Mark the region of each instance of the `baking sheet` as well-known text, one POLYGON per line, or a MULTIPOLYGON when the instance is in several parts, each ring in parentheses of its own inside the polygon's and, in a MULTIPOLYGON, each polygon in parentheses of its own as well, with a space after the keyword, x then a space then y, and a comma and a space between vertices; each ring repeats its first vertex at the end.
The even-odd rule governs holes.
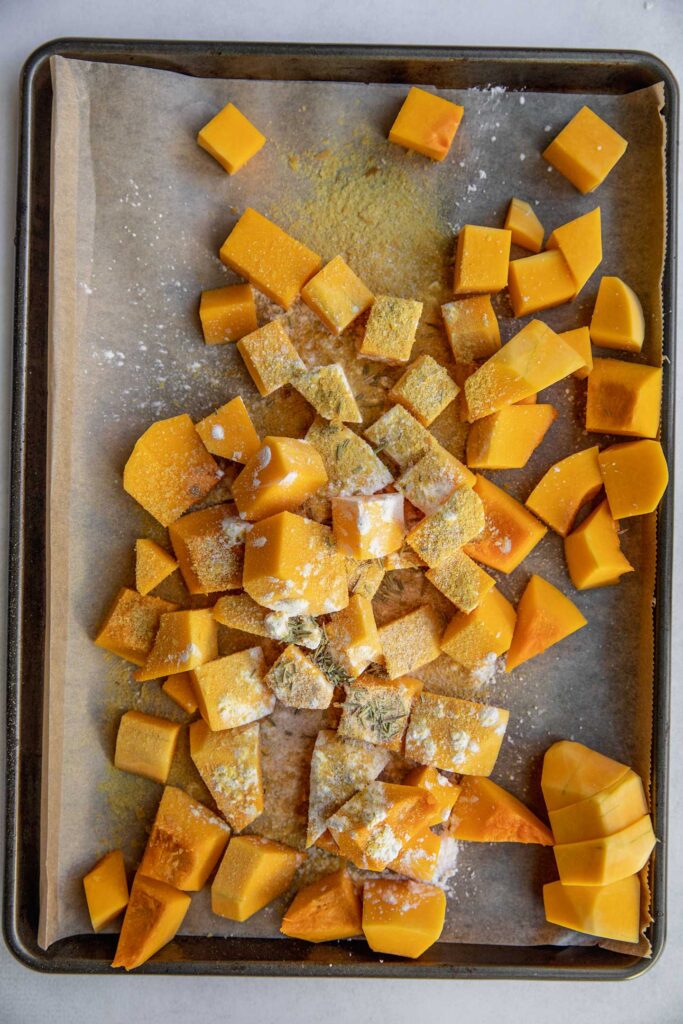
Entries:
MULTIPOLYGON (((134 441, 152 419, 186 410, 197 418, 241 391, 263 430, 280 429, 284 412, 293 434, 311 419, 306 405, 290 394, 259 401, 232 347, 204 348, 196 319, 197 294, 231 279, 216 257, 218 247, 244 206, 254 204, 327 258, 341 251, 371 287, 428 301, 416 351, 447 355, 434 312, 448 292, 454 233, 465 222, 500 224, 510 195, 539 200, 538 213, 548 229, 601 203, 605 244, 602 272, 622 274, 641 296, 649 329, 644 358, 657 363, 661 350, 660 280, 664 231, 661 101, 658 89, 620 97, 589 97, 590 105, 629 139, 629 150, 596 197, 581 197, 540 159, 540 149, 587 98, 490 90, 448 93, 466 106, 466 116, 448 160, 438 166, 387 144, 386 133, 406 87, 198 80, 170 73, 55 59, 51 331, 50 654, 40 943, 89 930, 79 879, 104 848, 122 844, 132 865, 140 849, 160 791, 153 783, 115 772, 110 762, 118 713, 133 705, 182 718, 155 685, 131 685, 127 667, 92 647, 90 639, 116 587, 131 581, 133 540, 140 534, 159 536, 157 527, 120 489, 120 471, 134 441), (195 131, 230 98, 267 133, 270 142, 243 172, 230 179, 194 142, 195 131)), ((651 570, 632 574, 616 589, 576 597, 591 626, 508 678, 499 673, 482 694, 511 709, 511 723, 494 777, 542 812, 538 783, 540 755, 552 740, 568 734, 632 764, 648 776, 651 717, 651 570)), ((543 921, 540 884, 555 876, 552 853, 535 848, 460 844, 444 940, 524 944, 578 940, 543 921)), ((594 442, 580 431, 582 385, 572 380, 548 391, 562 415, 523 474, 496 474, 522 498, 556 458, 594 442)), ((365 375, 350 343, 325 336, 300 305, 290 315, 295 342, 308 362, 341 359, 348 369, 369 422, 377 416, 388 370, 365 375)), ((277 934, 277 913, 271 908, 241 927, 211 916, 203 893, 194 900, 183 931, 204 934, 277 934)), ((558 539, 549 536, 501 588, 515 599, 532 570, 569 589, 558 539)), ((653 569, 652 525, 638 519, 623 537, 624 551, 639 569, 653 569)), ((587 323, 596 284, 576 303, 543 316, 559 330, 587 323)), ((471 682, 441 661, 428 669, 429 685, 472 696, 471 682)), ((457 453, 463 432, 447 414, 434 432, 457 453)), ((173 776, 200 796, 184 752, 173 776)), ((501 298, 499 309, 505 339, 518 328, 501 298)), ((223 645, 247 645, 244 636, 222 636, 223 645)), ((405 592, 411 595, 417 574, 406 574, 405 592)))

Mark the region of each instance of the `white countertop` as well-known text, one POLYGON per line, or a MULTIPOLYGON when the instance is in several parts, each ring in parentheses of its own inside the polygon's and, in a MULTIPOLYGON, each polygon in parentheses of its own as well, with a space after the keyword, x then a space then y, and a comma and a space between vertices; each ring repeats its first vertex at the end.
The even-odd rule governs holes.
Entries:
MULTIPOLYGON (((109 0, 108 4, 81 0, 0 0, 0 91, 3 115, 0 125, 0 225, 5 251, 0 284, 3 324, 1 360, 0 423, 7 438, 9 414, 18 79, 23 60, 41 43, 59 36, 426 44, 575 47, 643 50, 659 55, 683 81, 683 2, 676 0, 482 0, 466 3, 453 0, 348 0, 343 4, 307 0, 232 0, 109 0)), ((547 1021, 629 1024, 647 1020, 665 1024, 683 1021, 683 758, 679 753, 683 730, 683 700, 679 691, 683 674, 682 618, 679 606, 674 617, 671 805, 670 809, 668 942, 660 962, 639 980, 628 983, 545 983, 292 980, 123 977, 70 977, 38 975, 17 964, 0 941, 0 1019, 10 1024, 49 1020, 53 1024, 101 1024, 216 1019, 262 1024, 292 1020, 399 1024, 421 1020, 462 1020, 478 1024, 547 1021)), ((0 448, 0 562, 0 580, 5 577, 7 452, 0 448)), ((683 445, 677 464, 679 522, 683 523, 683 445)), ((681 579, 681 548, 679 544, 673 579, 681 579)), ((678 399, 683 402, 683 373, 679 372, 678 399)), ((682 288, 679 280, 679 316, 683 316, 682 288)))

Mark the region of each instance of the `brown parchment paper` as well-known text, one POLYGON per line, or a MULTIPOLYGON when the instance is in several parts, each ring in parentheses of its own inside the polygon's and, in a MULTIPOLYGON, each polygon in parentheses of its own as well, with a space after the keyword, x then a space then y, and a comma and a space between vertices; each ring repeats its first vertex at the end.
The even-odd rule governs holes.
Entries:
MULTIPOLYGON (((648 329, 642 359, 658 364, 661 358, 661 279, 664 237, 663 130, 659 87, 622 97, 508 93, 500 88, 443 94, 465 105, 466 114, 449 157, 438 165, 387 143, 387 131, 406 91, 405 86, 201 80, 166 72, 53 58, 54 103, 50 371, 49 616, 42 835, 40 943, 90 930, 80 878, 104 850, 120 845, 134 867, 161 791, 153 782, 118 772, 111 765, 119 713, 133 706, 185 721, 186 716, 152 684, 134 685, 129 666, 94 647, 91 638, 117 587, 133 583, 133 543, 140 534, 163 540, 163 532, 121 489, 121 471, 134 442, 152 420, 187 410, 196 420, 241 392, 263 432, 302 431, 312 419, 307 404, 287 390, 260 401, 233 346, 203 346, 196 313, 199 292, 232 280, 217 258, 218 248, 244 208, 252 204, 329 259, 340 251, 372 289, 423 300, 426 307, 414 354, 429 350, 450 365, 436 307, 450 297, 453 238, 464 222, 501 225, 511 195, 531 200, 547 230, 600 204, 605 256, 599 272, 621 274, 641 297, 648 329), (627 153, 596 195, 583 197, 540 158, 543 147, 585 101, 630 141, 627 153), (268 144, 246 168, 231 178, 194 142, 197 130, 230 99, 268 135, 268 144)), ((431 688, 491 701, 511 709, 510 725, 493 777, 543 814, 539 783, 541 754, 555 738, 573 737, 629 764, 649 780, 652 694, 653 521, 637 519, 625 523, 622 546, 637 570, 615 588, 575 594, 567 577, 560 539, 550 533, 514 574, 500 579, 502 592, 515 600, 535 570, 572 595, 590 626, 507 677, 502 670, 479 686, 443 657, 422 672, 431 688)), ((540 886, 556 876, 551 850, 531 846, 459 843, 444 940, 514 944, 592 942, 545 923, 540 886)), ((279 711, 264 729, 267 805, 261 830, 296 843, 305 817, 306 758, 291 755, 311 743, 321 721, 316 714, 279 711)), ((353 339, 327 336, 300 302, 287 316, 293 338, 308 363, 344 362, 368 424, 381 412, 384 391, 397 372, 373 364, 371 374, 354 355, 353 339)), ((606 440, 582 431, 585 384, 569 379, 545 393, 561 414, 524 471, 494 474, 522 501, 550 464, 573 450, 606 440)), ((195 896, 182 931, 196 934, 277 935, 281 906, 274 905, 240 926, 211 915, 206 891, 195 896)), ((379 620, 438 595, 419 573, 403 571, 375 602, 379 620)), ((557 331, 587 324, 600 277, 596 274, 578 301, 542 315, 557 331)), ((189 761, 185 730, 171 778, 202 799, 208 797, 189 761)), ((434 433, 458 455, 464 436, 452 406, 434 425, 434 433)), ((519 329, 502 294, 496 301, 504 340, 519 329)), ((250 645, 248 636, 223 631, 222 650, 250 645)), ((182 585, 173 580, 159 592, 172 599, 182 585)), ((262 319, 279 312, 260 299, 262 319)))

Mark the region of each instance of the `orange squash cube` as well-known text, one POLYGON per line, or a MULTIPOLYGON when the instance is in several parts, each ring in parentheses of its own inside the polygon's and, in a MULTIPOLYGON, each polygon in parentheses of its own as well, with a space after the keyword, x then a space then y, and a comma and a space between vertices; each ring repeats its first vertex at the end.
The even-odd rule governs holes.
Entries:
POLYGON ((435 886, 413 881, 397 881, 386 879, 375 879, 364 882, 362 927, 367 941, 371 949, 377 952, 416 959, 440 938, 445 919, 446 899, 443 890, 435 886))
POLYGON ((421 764, 469 775, 489 776, 493 770, 508 723, 509 712, 504 709, 454 697, 423 691, 412 712, 405 743, 405 756, 421 764))
POLYGON ((441 837, 427 827, 406 843, 397 857, 388 867, 393 872, 419 882, 432 882, 437 873, 442 842, 441 837))
POLYGON ((136 589, 141 595, 145 596, 171 574, 178 567, 175 559, 159 545, 153 541, 145 538, 139 538, 135 544, 136 564, 135 570, 136 580, 136 589))
POLYGON ((404 499, 401 493, 384 493, 379 495, 348 497, 336 497, 332 499, 333 529, 338 551, 342 554, 353 557, 360 561, 382 557, 400 549, 405 535, 404 510, 404 499))
POLYGON ((509 649, 512 642, 516 619, 515 611, 512 605, 496 588, 492 588, 482 599, 475 609, 469 613, 457 612, 446 628, 441 641, 441 649, 459 664, 471 670, 476 670, 488 662, 503 654, 509 649))
POLYGON ((413 505, 428 516, 437 511, 453 494, 457 489, 464 486, 473 487, 476 481, 476 476, 447 450, 438 445, 427 451, 417 462, 408 467, 397 480, 396 485, 413 505))
POLYGON ((358 348, 359 354, 364 357, 393 364, 409 362, 417 327, 422 313, 423 303, 416 301, 384 295, 377 295, 371 309, 363 337, 358 348))
POLYGON ((409 545, 430 568, 434 568, 453 557, 462 546, 477 537, 485 526, 484 505, 475 490, 465 486, 457 489, 433 514, 421 520, 407 535, 406 540, 409 545))
POLYGON ((458 551, 452 557, 426 573, 426 578, 462 612, 471 613, 495 585, 494 579, 466 554, 462 551, 458 551))
POLYGON ((493 228, 468 224, 461 228, 458 238, 455 257, 454 285, 453 289, 456 295, 466 293, 480 293, 491 294, 499 292, 506 286, 508 278, 508 268, 512 234, 510 230, 493 228))
POLYGON ((551 234, 546 245, 547 250, 558 249, 564 257, 575 285, 575 295, 576 297, 602 261, 601 217, 600 207, 593 210, 558 227, 551 234))
POLYGON ((659 425, 662 381, 662 368, 626 362, 621 359, 594 359, 593 369, 588 379, 586 431, 656 438, 659 425))
POLYGON ((482 476, 478 476, 474 489, 484 505, 485 525, 481 534, 465 546, 465 553, 478 562, 508 574, 519 566, 524 559, 546 534, 547 529, 511 496, 482 476))
POLYGON ((198 706, 190 672, 183 672, 169 677, 162 686, 163 692, 179 706, 190 715, 194 714, 197 710, 198 706))
POLYGON ((562 740, 553 744, 546 752, 544 757, 541 781, 541 786, 545 802, 549 812, 574 805, 610 788, 630 771, 627 766, 574 741, 562 740))
POLYGON ((376 452, 382 452, 404 469, 418 461, 425 453, 438 447, 438 443, 430 431, 426 428, 402 406, 394 405, 374 422, 365 432, 365 436, 372 445, 376 452))
POLYGON ((585 105, 574 116, 544 151, 543 156, 552 166, 562 174, 583 194, 591 192, 601 183, 626 151, 627 143, 616 131, 589 108, 585 105))
POLYGON ((576 289, 575 282, 568 265, 561 251, 556 249, 550 249, 535 255, 514 260, 510 263, 508 284, 510 299, 515 317, 521 317, 568 302, 574 297, 576 289))
POLYGON ((557 417, 557 410, 550 404, 510 405, 491 415, 473 423, 468 433, 467 444, 467 464, 469 468, 490 469, 516 469, 523 468, 557 417))
POLYGON ((569 531, 580 508, 599 493, 603 482, 599 464, 597 446, 573 454, 553 465, 541 479, 527 499, 526 506, 556 532, 565 537, 569 531))
POLYGON ((325 876, 299 890, 294 900, 284 915, 280 931, 286 936, 311 942, 327 942, 354 937, 361 933, 361 900, 347 870, 343 867, 333 873, 325 876))
POLYGON ((152 649, 162 615, 177 609, 177 605, 153 596, 142 595, 130 588, 121 588, 117 594, 94 641, 96 645, 133 663, 140 666, 144 664, 152 649))
POLYGON ((512 244, 539 254, 543 244, 544 229, 534 210, 528 202, 514 198, 510 202, 505 219, 504 228, 510 231, 512 244))
POLYGON ((123 854, 119 849, 108 853, 84 876, 83 882, 91 923, 94 931, 97 932, 111 923, 127 907, 129 895, 123 854))
POLYGON ((641 778, 629 768, 626 773, 619 778, 610 786, 577 803, 549 812, 549 816, 554 837, 556 843, 571 843, 609 836, 631 825, 649 812, 641 778))
POLYGON ((174 938, 183 921, 191 901, 191 896, 159 881, 144 877, 139 872, 134 880, 112 967, 123 967, 128 971, 139 967, 174 938))
POLYGON ((277 699, 286 706, 303 709, 325 709, 331 704, 334 693, 334 686, 319 666, 296 645, 289 644, 266 674, 265 681, 277 699))
POLYGON ((374 452, 370 445, 350 429, 340 422, 328 422, 318 417, 306 433, 305 440, 314 446, 321 456, 328 476, 328 481, 325 491, 330 496, 358 494, 372 494, 381 490, 393 481, 389 470, 374 452))
POLYGON ((430 356, 423 353, 410 365, 388 393, 389 398, 405 407, 423 426, 428 427, 458 395, 459 389, 445 368, 430 356))
POLYGON ((608 503, 604 501, 571 533, 565 539, 565 555, 570 576, 575 587, 580 590, 610 585, 619 582, 620 576, 634 569, 622 553, 616 524, 611 516, 608 503))
POLYGON ((640 933, 641 882, 636 874, 620 881, 602 886, 565 885, 560 881, 544 884, 543 895, 546 921, 579 932, 624 942, 637 943, 640 933))
POLYGON ((245 464, 260 448, 261 443, 242 398, 239 395, 196 424, 196 429, 206 448, 211 454, 245 464))
POLYGON ((475 295, 444 304, 441 308, 448 340, 456 363, 463 364, 470 364, 477 360, 488 358, 501 348, 501 344, 498 320, 492 305, 490 295, 475 295))
POLYGON ((660 443, 653 440, 640 440, 611 446, 597 456, 612 519, 618 520, 632 516, 650 513, 656 510, 668 485, 668 467, 660 443))
POLYGON ((305 370, 305 366, 289 337, 281 317, 242 337, 237 343, 237 348, 260 395, 265 397, 292 381, 295 375, 305 370))
POLYGON ((328 827, 331 835, 339 847, 341 855, 359 868, 381 872, 395 859, 404 845, 419 832, 424 829, 436 803, 427 791, 420 788, 375 781, 370 783, 344 804, 329 820, 328 827))
POLYGON ((302 299, 332 333, 338 335, 347 329, 354 320, 372 305, 374 297, 341 256, 336 256, 305 284, 301 291, 302 299))
POLYGON ((448 153, 463 116, 464 108, 433 93, 413 86, 409 92, 389 132, 389 140, 437 161, 442 161, 448 153))
POLYGON ((251 457, 233 483, 232 490, 237 507, 242 517, 251 521, 264 519, 284 511, 290 511, 298 507, 304 500, 326 484, 328 478, 320 455, 313 445, 306 441, 287 437, 267 436, 257 453, 251 457))
POLYGON ((248 528, 247 524, 236 515, 234 504, 221 504, 183 516, 169 527, 169 535, 186 586, 190 594, 207 594, 241 587, 244 537, 248 528))
POLYGON ((459 784, 454 783, 431 766, 420 766, 409 771, 403 778, 403 784, 424 788, 428 790, 436 802, 433 815, 429 819, 428 825, 431 827, 442 824, 449 819, 451 811, 459 796, 461 788, 459 784))
POLYGON ((566 885, 608 885, 637 873, 645 866, 656 843, 650 816, 646 813, 634 823, 611 835, 579 842, 556 844, 553 850, 561 881, 566 885))
POLYGON ((233 103, 228 103, 198 132, 197 141, 200 146, 214 157, 229 174, 233 174, 248 162, 265 144, 266 138, 239 110, 233 103))
POLYGON ((591 343, 590 332, 587 327, 580 328, 559 333, 559 337, 567 344, 571 346, 583 360, 583 365, 571 375, 578 379, 584 379, 591 373, 593 366, 593 359, 591 343))
POLYGON ((381 745, 393 750, 400 750, 414 700, 422 690, 422 681, 409 677, 386 681, 367 675, 346 685, 345 701, 341 706, 342 713, 338 726, 338 732, 340 736, 381 745))
POLYGON ((142 776, 165 785, 175 752, 181 727, 180 724, 158 717, 135 711, 127 711, 121 718, 117 734, 114 762, 115 767, 121 770, 142 776))
POLYGON ((465 776, 462 781, 460 795, 450 817, 449 834, 458 840, 482 842, 511 842, 528 844, 553 845, 553 837, 549 828, 520 801, 510 793, 489 779, 475 776, 465 776))
POLYGON ((235 921, 244 921, 288 889, 297 870, 304 858, 297 850, 274 841, 255 836, 240 836, 232 838, 211 886, 211 903, 213 913, 235 921))
POLYGON ((389 679, 396 679, 408 675, 437 658, 441 652, 439 644, 443 624, 436 610, 428 605, 423 605, 383 625, 379 630, 380 642, 384 656, 386 669, 389 679))
POLYGON ((570 600, 551 584, 537 575, 532 575, 518 603, 514 635, 507 654, 506 668, 508 672, 541 653, 587 624, 587 620, 570 600))
POLYGON ((201 292, 199 314, 205 343, 210 345, 234 342, 257 329, 256 307, 252 287, 248 284, 237 284, 201 292))
POLYGON ((270 714, 275 706, 275 698, 265 682, 266 666, 262 648, 253 647, 248 649, 210 661, 194 670, 192 676, 199 708, 202 717, 212 731, 231 729, 251 723, 270 714))
POLYGON ((332 615, 325 627, 325 634, 329 653, 334 660, 350 678, 356 678, 362 674, 370 663, 379 661, 382 652, 371 600, 357 592, 350 596, 348 606, 344 609, 332 615))
POLYGON ((645 334, 645 322, 641 303, 635 292, 617 276, 605 276, 601 279, 590 325, 591 342, 601 347, 632 352, 641 352, 645 334))
POLYGON ((217 636, 216 623, 209 609, 196 609, 170 612, 161 616, 159 627, 152 649, 142 668, 134 673, 134 680, 141 682, 191 670, 217 657, 217 636))
POLYGON ((230 833, 229 826, 202 804, 194 800, 182 790, 168 785, 164 790, 140 865, 139 870, 142 875, 165 883, 183 891, 198 891, 203 887, 226 846, 230 833))
POLYGON ((191 758, 221 813, 237 833, 250 824, 263 812, 264 802, 260 747, 260 726, 258 722, 239 728, 233 728, 214 732, 201 719, 191 724, 189 731, 191 758))
POLYGON ((363 418, 356 402, 344 369, 341 364, 335 363, 298 373, 292 377, 292 385, 315 410, 318 415, 327 419, 337 419, 343 422, 361 423, 363 418))

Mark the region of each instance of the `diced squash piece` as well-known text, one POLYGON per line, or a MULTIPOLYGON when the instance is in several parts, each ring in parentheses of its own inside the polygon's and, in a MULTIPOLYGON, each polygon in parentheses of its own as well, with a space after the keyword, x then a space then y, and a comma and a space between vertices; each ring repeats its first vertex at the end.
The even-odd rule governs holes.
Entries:
POLYGON ((550 249, 535 255, 514 260, 509 264, 509 275, 508 288, 514 316, 521 317, 568 302, 574 297, 576 286, 568 265, 560 250, 550 249))
POLYGON ((464 108, 431 92, 412 86, 389 132, 389 140, 437 161, 442 161, 448 153, 463 116, 464 108))
POLYGON ((134 711, 127 711, 121 718, 117 734, 114 763, 118 769, 145 777, 161 783, 166 783, 177 744, 181 725, 166 719, 134 711))
POLYGON ((258 604, 245 592, 225 595, 218 599, 213 609, 213 615, 217 622, 227 627, 263 637, 270 636, 265 621, 269 611, 258 604))
POLYGON ((570 600, 549 582, 534 574, 530 579, 518 603, 515 629, 506 660, 506 671, 508 672, 541 653, 587 624, 587 620, 570 600))
POLYGON ((551 234, 546 244, 548 250, 558 249, 564 257, 575 284, 575 297, 580 292, 602 260, 601 217, 600 208, 598 207, 558 227, 551 234))
POLYGON ((247 208, 242 215, 221 247, 219 255, 222 262, 249 281, 272 301, 287 310, 292 305, 304 285, 321 267, 320 257, 252 208, 247 208))
POLYGON ((511 405, 472 424, 467 437, 467 463, 469 468, 498 469, 516 469, 523 468, 557 417, 557 410, 550 404, 511 405))
POLYGON ((345 331, 356 318, 372 305, 374 297, 341 256, 336 256, 319 271, 301 290, 302 299, 332 333, 338 335, 345 331))
POLYGON ((231 920, 244 921, 271 902, 288 889, 292 882, 297 869, 304 859, 302 854, 289 846, 257 836, 236 836, 231 840, 211 886, 211 903, 213 913, 231 920))
POLYGON ((371 949, 376 952, 416 959, 440 938, 445 919, 446 899, 443 890, 435 886, 413 881, 396 881, 388 879, 372 879, 364 882, 362 924, 365 937, 371 949))
POLYGON ((159 881, 145 877, 139 872, 134 879, 112 967, 124 967, 127 971, 139 967, 174 938, 182 923, 191 902, 191 896, 159 881))
POLYGON ((333 530, 338 550, 344 555, 353 557, 360 561, 382 557, 400 549, 405 535, 404 508, 404 499, 401 493, 384 493, 379 495, 348 497, 336 497, 332 499, 333 530))
POLYGON ((306 441, 293 438, 268 436, 259 451, 250 458, 232 485, 233 496, 241 516, 250 521, 264 519, 280 512, 293 510, 328 481, 322 458, 314 446, 306 441))
POLYGON ((574 741, 562 740, 553 744, 545 753, 542 772, 541 785, 545 802, 549 813, 581 802, 611 787, 630 771, 627 766, 574 741))
POLYGON ((162 689, 166 695, 185 711, 189 714, 194 714, 197 710, 198 706, 191 677, 189 672, 183 672, 170 676, 163 685, 162 689))
POLYGON ((265 678, 265 682, 279 701, 287 706, 302 709, 324 709, 330 706, 334 691, 334 686, 315 662, 295 645, 290 643, 269 670, 265 678))
POLYGON ((486 359, 501 348, 500 332, 497 317, 493 308, 490 295, 476 295, 443 304, 441 308, 447 336, 456 364, 472 364, 475 360, 486 359))
POLYGON ((552 330, 539 320, 532 320, 465 381, 465 393, 469 418, 471 422, 497 411, 507 405, 516 403, 568 376, 583 365, 581 357, 552 330))
POLYGON ((365 435, 376 451, 387 455, 403 469, 418 461, 426 452, 437 447, 438 443, 432 434, 402 406, 394 405, 365 431, 365 435))
POLYGON ((507 211, 504 227, 511 232, 511 240, 513 244, 538 254, 543 246, 544 228, 534 210, 528 202, 513 197, 507 211))
POLYGON ((553 848, 561 881, 566 885, 607 885, 637 873, 645 866, 656 842, 649 814, 645 814, 634 823, 611 835, 578 842, 557 844, 553 848))
POLYGON ((405 470, 395 483, 411 503, 426 515, 432 515, 459 488, 464 486, 473 487, 476 481, 475 475, 444 448, 437 446, 427 451, 420 459, 405 470))
POLYGON ((571 375, 578 379, 584 379, 591 373, 593 366, 593 359, 591 343, 590 332, 587 327, 584 327, 562 332, 558 335, 563 341, 574 349, 583 361, 583 365, 571 375))
POLYGON ((642 818, 648 811, 642 780, 636 773, 629 769, 610 786, 581 801, 550 812, 549 816, 555 843, 571 843, 608 836, 625 828, 642 818))
POLYGON ((256 308, 253 291, 249 284, 237 284, 201 292, 199 315, 205 344, 219 344, 236 341, 257 329, 257 321, 256 308))
POLYGON ((253 647, 246 650, 216 659, 195 669, 192 676, 200 712, 204 720, 213 731, 232 729, 256 721, 272 712, 275 705, 275 698, 265 682, 266 666, 262 648, 253 647))
POLYGON ((329 832, 327 830, 312 844, 316 847, 322 849, 326 852, 338 857, 340 856, 339 848, 336 843, 332 838, 329 832))
POLYGON ((599 186, 626 151, 627 143, 615 130, 585 105, 574 116, 544 151, 543 156, 552 166, 562 174, 583 194, 591 192, 599 186))
POLYGON ((442 628, 441 618, 430 605, 423 605, 382 626, 379 630, 380 643, 384 654, 387 673, 390 679, 396 679, 408 675, 437 658, 441 652, 439 644, 442 628))
POLYGON ((362 933, 362 908, 361 899, 348 872, 343 867, 333 873, 325 876, 299 890, 294 900, 285 913, 280 930, 285 936, 311 942, 329 942, 353 937, 362 933))
POLYGON ((349 594, 363 597, 371 601, 377 592, 384 578, 386 571, 382 560, 372 560, 359 563, 355 559, 347 558, 347 575, 349 594))
POLYGON ((174 571, 179 566, 174 558, 159 545, 153 541, 146 538, 139 538, 136 542, 135 548, 136 560, 135 572, 136 578, 136 588, 139 594, 144 596, 148 594, 174 571))
POLYGON ((164 790, 139 868, 141 874, 165 883, 183 891, 198 891, 203 887, 225 848, 231 831, 227 824, 182 790, 168 785, 164 790))
POLYGON ((485 525, 481 534, 465 546, 465 553, 478 562, 508 574, 519 566, 547 532, 546 528, 514 498, 482 476, 478 476, 474 489, 484 505, 485 525))
POLYGON ((161 616, 159 627, 152 649, 142 668, 134 673, 134 680, 141 682, 191 670, 217 657, 217 634, 216 623, 209 609, 195 609, 169 612, 161 616))
POLYGON ((454 288, 455 294, 478 293, 490 294, 497 293, 506 286, 508 277, 508 267, 512 234, 509 230, 467 224, 460 229, 455 255, 454 288))
POLYGON ((527 507, 561 536, 566 536, 569 531, 580 508, 599 493, 603 482, 599 466, 597 446, 573 454, 553 465, 541 479, 529 496, 526 502, 527 507))
POLYGON ((364 334, 358 349, 359 354, 364 357, 393 364, 409 362, 416 331, 424 305, 417 301, 385 295, 377 295, 370 311, 364 334))
POLYGON ((142 595, 130 588, 121 588, 117 594, 94 641, 96 645, 137 665, 143 665, 152 649, 162 615, 177 609, 177 605, 157 597, 142 595))
POLYGON ((123 854, 119 849, 105 854, 83 878, 83 882, 91 924, 96 933, 111 923, 127 907, 129 895, 123 854))
POLYGON ((376 455, 368 443, 339 421, 327 422, 318 417, 305 435, 305 439, 317 449, 322 458, 329 481, 324 491, 330 495, 371 494, 381 490, 393 481, 389 470, 376 455))
POLYGON ((589 886, 565 885, 560 881, 544 884, 543 895, 546 919, 551 923, 579 932, 619 941, 634 943, 638 941, 640 930, 641 883, 637 874, 605 886, 589 886))
POLYGON ((516 613, 509 601, 495 588, 491 588, 474 610, 468 613, 458 612, 448 624, 441 640, 441 649, 459 664, 471 670, 475 670, 506 652, 510 647, 515 629, 516 613))
POLYGON ((265 397, 292 381, 295 375, 305 370, 305 366, 289 337, 281 318, 270 322, 239 340, 237 346, 249 373, 260 395, 265 397))
POLYGON ((427 827, 406 843, 397 857, 388 866, 389 870, 419 882, 428 882, 433 881, 438 869, 442 838, 427 827))
POLYGON ((429 426, 457 396, 459 389, 445 368, 430 356, 422 354, 412 363, 388 393, 388 397, 403 406, 425 427, 429 426))
POLYGON ((596 358, 588 382, 586 424, 586 431, 656 438, 659 426, 662 380, 662 368, 627 362, 621 360, 596 358))
POLYGON ((323 629, 312 616, 291 616, 281 612, 270 612, 265 611, 263 622, 263 634, 282 643, 293 644, 315 650, 320 646, 324 638, 323 629))
POLYGON ((261 443, 242 398, 237 396, 195 425, 196 429, 209 453, 244 464, 260 449, 261 443))
POLYGON ((309 403, 315 410, 317 414, 327 419, 338 419, 344 422, 360 423, 363 419, 355 399, 343 367, 337 363, 297 373, 292 379, 292 385, 309 403))
POLYGON ((239 728, 213 732, 202 719, 191 724, 189 731, 191 757, 201 777, 220 811, 235 831, 239 832, 250 824, 263 812, 264 800, 260 748, 260 726, 258 722, 239 728))
POLYGON ((169 526, 169 535, 186 586, 190 594, 204 594, 240 588, 242 583, 243 547, 248 525, 235 514, 235 506, 231 504, 219 504, 184 516, 169 526))
POLYGON ((511 842, 527 844, 553 845, 553 838, 550 829, 517 798, 490 779, 474 776, 467 776, 462 779, 460 795, 449 820, 449 833, 457 840, 484 842, 511 842))
POLYGON ((427 579, 461 611, 467 613, 472 612, 495 585, 494 579, 466 554, 462 551, 458 551, 452 557, 426 573, 427 579))
POLYGON ((641 352, 645 334, 645 322, 641 303, 637 295, 623 280, 615 276, 602 276, 600 283, 590 325, 591 342, 600 347, 635 352, 641 352))
POLYGON ((339 735, 384 746, 392 750, 400 750, 413 703, 422 689, 422 681, 409 677, 388 681, 374 678, 369 674, 346 686, 346 693, 338 728, 339 735))
POLYGON ((371 600, 359 593, 355 593, 350 596, 347 608, 335 613, 325 627, 325 634, 330 655, 349 677, 358 678, 371 662, 377 662, 382 652, 371 600))
POLYGON ((505 709, 423 690, 413 710, 406 737, 405 756, 419 763, 466 775, 489 776, 493 770, 508 723, 509 712, 505 709))
POLYGON ((575 587, 580 590, 615 584, 623 573, 632 572, 634 568, 628 561, 621 551, 617 526, 610 513, 608 503, 604 501, 571 533, 564 539, 565 555, 570 576, 575 587))
POLYGON ((290 615, 306 615, 315 616, 332 613, 346 607, 349 601, 344 557, 336 551, 332 531, 327 527, 289 512, 283 512, 258 522, 247 535, 243 579, 244 588, 255 601, 274 611, 285 612, 290 615))
POLYGON ((418 786, 428 790, 436 802, 434 812, 428 823, 430 827, 442 824, 449 819, 452 809, 458 798, 461 790, 460 785, 452 782, 434 768, 430 766, 422 766, 410 770, 403 779, 404 785, 418 786))
POLYGON ((123 487, 141 506, 164 526, 168 526, 178 518, 192 505, 204 498, 219 480, 220 472, 217 464, 205 448, 189 416, 182 414, 172 418, 155 422, 138 439, 124 468, 123 487))
POLYGON ((198 132, 197 141, 200 146, 214 157, 229 174, 233 174, 248 162, 265 144, 266 138, 233 103, 228 103, 198 132))
POLYGON ((656 510, 666 489, 669 477, 667 463, 660 443, 653 440, 640 440, 614 445, 599 453, 598 461, 612 518, 618 520, 632 516, 650 513, 656 510))
POLYGON ((481 532, 485 524, 484 505, 476 492, 471 488, 465 486, 459 488, 433 513, 419 522, 408 534, 406 538, 408 544, 423 560, 431 569, 453 557, 461 547, 476 538, 481 532))
POLYGON ((426 822, 433 811, 435 803, 430 794, 422 788, 375 781, 370 783, 342 806, 328 821, 329 831, 339 847, 342 856, 360 868, 375 871, 382 871, 394 860, 404 845, 426 826, 426 822))
POLYGON ((334 730, 319 730, 311 757, 307 837, 306 846, 312 845, 325 833, 329 819, 357 792, 376 779, 389 761, 390 755, 389 750, 361 741, 343 738, 334 730))

